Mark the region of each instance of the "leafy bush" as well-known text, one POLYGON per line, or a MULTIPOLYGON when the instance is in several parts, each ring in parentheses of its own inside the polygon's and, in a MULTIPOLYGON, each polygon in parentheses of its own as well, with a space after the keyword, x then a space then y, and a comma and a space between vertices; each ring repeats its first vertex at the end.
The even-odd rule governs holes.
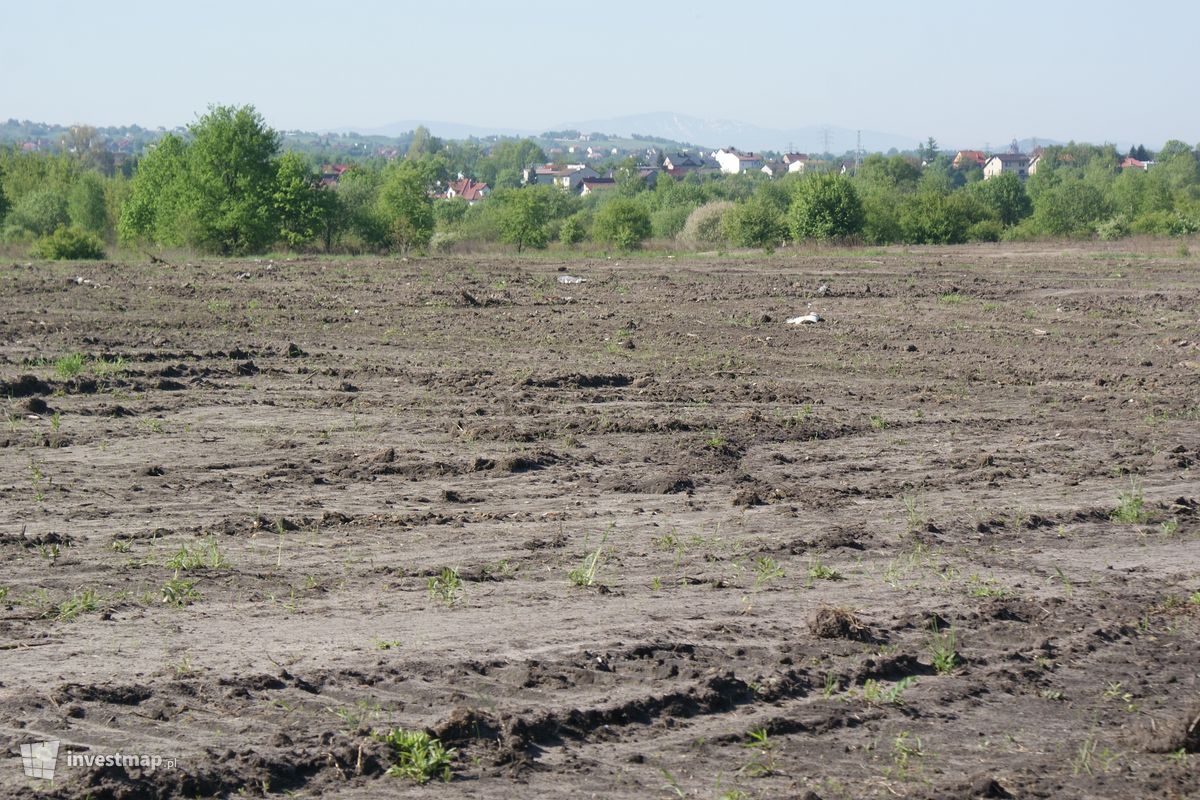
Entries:
POLYGON ((794 239, 843 239, 860 233, 863 227, 864 217, 862 204, 854 185, 844 175, 820 174, 805 179, 797 183, 793 200, 788 217, 794 239))
POLYGON ((736 246, 745 247, 760 247, 770 252, 779 244, 785 240, 787 232, 783 214, 769 201, 756 196, 744 203, 738 204, 724 216, 723 225, 726 237, 736 246))
POLYGON ((718 246, 725 243, 724 216, 734 208, 734 203, 727 201, 714 201, 700 206, 690 213, 683 228, 677 237, 679 242, 690 247, 718 246))
POLYGON ((55 189, 43 189, 28 193, 15 204, 7 220, 9 227, 26 231, 36 236, 48 236, 58 229, 69 224, 68 203, 66 196, 55 189))
POLYGON ((651 235, 651 222, 648 214, 640 203, 635 200, 626 198, 615 198, 604 205, 596 214, 593 226, 593 237, 598 241, 608 243, 625 250, 636 248, 651 235))
POLYGON ((1134 219, 1130 226, 1132 232, 1141 234, 1179 236, 1187 235, 1196 232, 1197 228, 1196 221, 1176 211, 1162 210, 1145 212, 1134 219))
POLYGON ((998 220, 986 219, 972 224, 967 230, 966 235, 967 241, 998 242, 1003 234, 1003 226, 998 220))
POLYGON ((1115 241, 1123 238, 1129 235, 1130 229, 1128 222, 1125 217, 1119 215, 1096 225, 1096 231, 1099 238, 1103 241, 1115 241))
POLYGON ((34 243, 30 251, 31 257, 40 259, 59 260, 103 259, 105 255, 102 241, 95 235, 79 228, 63 226, 57 229, 53 234, 43 237, 34 243))
POLYGON ((694 207, 690 205, 667 205, 652 214, 651 218, 653 235, 658 239, 675 239, 683 229, 694 207))
POLYGON ((582 212, 572 215, 563 221, 559 229, 558 236, 559 241, 568 245, 576 245, 584 239, 586 231, 585 219, 582 212))

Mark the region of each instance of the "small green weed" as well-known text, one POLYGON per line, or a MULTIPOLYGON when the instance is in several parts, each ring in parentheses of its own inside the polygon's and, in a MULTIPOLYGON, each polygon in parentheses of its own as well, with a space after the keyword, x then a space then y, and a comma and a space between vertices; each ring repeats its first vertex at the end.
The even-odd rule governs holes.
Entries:
POLYGON ((191 548, 186 544, 181 545, 180 550, 165 563, 166 567, 178 571, 185 571, 203 568, 212 569, 222 569, 228 567, 229 563, 220 551, 218 542, 215 537, 209 536, 204 544, 191 548))
POLYGON ((568 573, 568 577, 572 584, 581 588, 588 588, 596 585, 598 572, 604 556, 604 551, 612 526, 606 530, 599 546, 594 550, 587 553, 578 567, 568 573))
POLYGON ((1131 480, 1129 489, 1118 496, 1118 503, 1115 509, 1110 513, 1110 520, 1130 524, 1136 524, 1145 522, 1147 517, 1144 507, 1144 500, 1141 485, 1131 480))
POLYGON ((450 606, 454 605, 462 599, 463 589, 463 584, 457 569, 450 567, 444 567, 438 575, 430 576, 427 581, 427 587, 430 598, 450 606))
POLYGON ((181 579, 177 575, 163 584, 160 598, 163 603, 180 609, 200 599, 201 594, 195 588, 197 581, 181 579))
POLYGON ((748 741, 743 743, 742 747, 752 752, 749 762, 740 769, 740 773, 753 777, 765 777, 774 773, 774 743, 769 740, 767 728, 760 728, 749 731, 748 736, 748 741))
POLYGON ((756 589, 761 588, 776 580, 783 578, 785 575, 784 571, 775 559, 769 556, 760 556, 754 563, 755 580, 754 585, 756 589))
POLYGON ((376 738, 390 745, 396 762, 386 771, 389 776, 406 778, 422 785, 435 777, 449 783, 452 776, 452 760, 456 753, 455 749, 446 749, 441 742, 422 731, 412 731, 396 727, 385 734, 377 734, 376 738))
POLYGON ((55 374, 62 379, 68 379, 77 375, 83 371, 85 358, 82 353, 72 353, 56 360, 54 364, 55 374))
POLYGON ((842 581, 844 577, 835 569, 823 564, 819 556, 813 558, 808 568, 807 574, 809 586, 817 580, 842 581))
POLYGON ((939 630, 936 619, 931 624, 931 634, 929 646, 932 663, 938 674, 948 674, 958 667, 959 659, 957 651, 957 636, 953 628, 948 628, 944 631, 939 630))
POLYGON ((95 590, 91 589, 73 591, 71 596, 58 605, 57 619, 61 621, 73 621, 82 614, 94 612, 99 608, 99 599, 95 590))
POLYGON ((890 686, 875 679, 867 679, 863 685, 863 699, 869 703, 903 705, 902 696, 906 690, 917 683, 917 678, 913 676, 906 676, 890 686))

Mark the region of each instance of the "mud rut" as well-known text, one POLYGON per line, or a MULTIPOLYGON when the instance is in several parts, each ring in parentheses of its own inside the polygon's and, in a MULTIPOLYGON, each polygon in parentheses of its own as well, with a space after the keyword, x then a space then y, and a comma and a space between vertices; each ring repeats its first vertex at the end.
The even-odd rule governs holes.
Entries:
POLYGON ((857 251, 753 260, 693 258, 574 261, 481 259, 209 261, 166 265, 6 265, 0 272, 0 377, 9 420, 0 438, 0 735, 10 756, 0 771, 0 796, 124 798, 225 795, 714 797, 1186 797, 1200 794, 1200 646, 1200 345, 1200 265, 1166 246, 1140 255, 1108 249, 857 251), (383 774, 392 755, 368 733, 397 726, 429 729, 458 750, 453 783, 419 786, 383 774), (177 770, 63 768, 53 785, 21 776, 18 745, 47 737, 75 750, 177 756, 177 770), (952 670, 936 670, 934 640, 954 634, 952 670), (455 567, 462 587, 434 597, 428 581, 455 567), (219 557, 183 570, 169 565, 183 548, 219 557), (1130 523, 1112 519, 1120 494, 1142 509, 1130 523), (813 309, 826 318, 820 325, 789 327, 783 319, 813 309), (164 586, 177 577, 196 594, 163 603, 164 586), (590 588, 567 578, 598 551, 590 588), (77 375, 54 363, 73 351, 87 355, 77 375), (564 269, 588 282, 559 284, 564 269))

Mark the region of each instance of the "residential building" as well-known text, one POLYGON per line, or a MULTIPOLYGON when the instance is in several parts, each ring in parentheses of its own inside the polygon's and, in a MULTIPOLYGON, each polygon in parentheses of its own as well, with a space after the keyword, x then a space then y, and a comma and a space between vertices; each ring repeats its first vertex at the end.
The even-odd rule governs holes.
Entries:
POLYGON ((763 160, 758 154, 741 152, 732 147, 719 149, 713 153, 712 158, 719 164, 721 172, 728 174, 738 174, 761 169, 765 165, 763 160))
POLYGON ((617 184, 615 179, 610 177, 591 177, 582 179, 579 184, 581 196, 587 196, 595 192, 611 190, 616 188, 617 184))
POLYGON ((782 159, 782 163, 786 166, 786 171, 790 173, 803 174, 807 168, 811 160, 807 154, 797 153, 785 153, 782 159))
POLYGON ((459 179, 451 182, 447 187, 446 198, 451 199, 460 197, 472 205, 486 197, 490 192, 488 185, 460 175, 459 179))
POLYGON ((973 163, 981 167, 985 166, 987 161, 987 157, 984 152, 976 150, 961 150, 957 152, 952 164, 953 168, 960 169, 969 166, 973 163))
POLYGON ((578 191, 581 180, 599 177, 599 173, 584 164, 558 165, 548 164, 523 171, 523 181, 527 184, 551 184, 568 191, 578 191))
POLYGON ((984 176, 985 180, 1007 173, 1016 174, 1021 180, 1025 180, 1029 173, 1030 160, 1028 155, 1019 153, 1004 153, 991 156, 984 165, 984 176))

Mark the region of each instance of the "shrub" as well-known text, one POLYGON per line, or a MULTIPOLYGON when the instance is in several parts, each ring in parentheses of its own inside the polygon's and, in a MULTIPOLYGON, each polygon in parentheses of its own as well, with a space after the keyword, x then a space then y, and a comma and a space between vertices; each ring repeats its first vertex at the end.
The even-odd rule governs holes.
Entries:
POLYGON ((1117 216, 1097 224, 1096 229, 1099 238, 1103 241, 1115 241, 1123 238, 1129 235, 1130 231, 1128 222, 1124 216, 1117 216))
POLYGON ((68 205, 66 196, 55 189, 44 189, 29 193, 20 199, 14 206, 7 220, 9 226, 27 231, 37 236, 49 236, 59 228, 69 224, 68 205))
POLYGON ((648 214, 640 203, 635 200, 624 198, 616 198, 605 204, 596 214, 593 226, 593 236, 596 240, 610 244, 625 250, 636 248, 651 235, 651 222, 648 214))
POLYGON ((843 239, 862 232, 864 220, 862 203, 852 183, 843 176, 828 174, 819 174, 797 182, 793 201, 787 216, 794 239, 843 239))
POLYGON ((999 221, 989 219, 977 222, 970 226, 967 230, 966 236, 969 241, 998 242, 1003 234, 1003 226, 999 221))
POLYGON ((726 237, 736 246, 747 247, 760 247, 770 252, 786 238, 786 227, 783 214, 769 201, 756 197, 737 205, 724 216, 723 225, 726 237))
POLYGON ((576 245, 584 239, 586 231, 585 220, 582 213, 576 213, 564 220, 561 225, 558 232, 558 238, 560 242, 569 245, 576 245))
POLYGON ((692 205, 668 205, 655 212, 651 217, 653 234, 658 239, 675 239, 683 229, 693 209, 692 205))
POLYGON ((735 207, 731 201, 716 201, 702 205, 691 212, 677 238, 683 244, 690 247, 719 246, 725 243, 725 234, 723 222, 725 215, 735 207))
POLYGON ((100 259, 105 257, 102 241, 96 235, 75 227, 60 227, 53 234, 40 238, 31 248, 30 255, 35 258, 55 260, 100 259))

